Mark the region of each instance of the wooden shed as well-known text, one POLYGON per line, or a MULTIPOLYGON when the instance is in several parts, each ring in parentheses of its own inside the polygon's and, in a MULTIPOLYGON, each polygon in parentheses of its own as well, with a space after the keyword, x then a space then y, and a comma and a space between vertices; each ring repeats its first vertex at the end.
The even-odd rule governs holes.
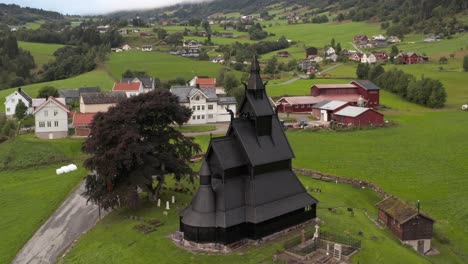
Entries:
POLYGON ((356 126, 382 125, 384 124, 384 115, 370 108, 350 106, 348 106, 334 113, 334 118, 336 122, 343 124, 350 124, 356 126))
POLYGON ((417 251, 423 254, 427 253, 431 248, 431 242, 433 231, 433 225, 435 220, 424 214, 419 211, 416 206, 411 206, 394 197, 389 197, 376 204, 379 210, 379 220, 384 223, 401 242, 412 247, 417 251))

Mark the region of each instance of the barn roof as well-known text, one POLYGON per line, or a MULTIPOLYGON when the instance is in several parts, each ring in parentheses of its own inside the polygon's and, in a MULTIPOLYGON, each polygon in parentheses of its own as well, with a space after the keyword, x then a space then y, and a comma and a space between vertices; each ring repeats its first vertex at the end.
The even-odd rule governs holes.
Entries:
POLYGON ((216 78, 212 78, 198 77, 196 80, 196 84, 197 84, 201 87, 214 87, 216 84, 216 78))
POLYGON ((369 108, 362 107, 348 106, 335 113, 335 115, 351 117, 356 117, 367 111, 373 111, 381 115, 382 114, 369 108))
POLYGON ((327 104, 328 103, 332 101, 329 100, 324 100, 318 103, 313 105, 313 108, 318 108, 322 107, 322 106, 327 104))
POLYGON ((283 100, 287 101, 288 103, 292 105, 305 104, 316 104, 322 101, 321 97, 305 96, 295 96, 293 97, 284 97, 277 101, 276 104, 280 104, 280 101, 283 100))
POLYGON ((58 91, 59 95, 59 97, 66 98, 79 98, 80 94, 78 89, 63 89, 58 91))
POLYGON ((317 87, 319 89, 341 89, 343 88, 348 89, 357 88, 356 85, 352 84, 317 84, 311 87, 317 87))
POLYGON ((326 110, 330 110, 332 111, 337 109, 347 104, 348 104, 348 102, 342 101, 332 100, 334 101, 329 101, 329 102, 323 105, 318 107, 315 105, 312 107, 326 110))
POLYGON ((367 90, 380 90, 380 88, 372 82, 368 80, 354 80, 353 83, 355 83, 363 88, 367 90))
POLYGON ((391 196, 383 200, 376 204, 377 207, 385 212, 401 224, 403 224, 417 216, 421 215, 426 218, 434 222, 435 220, 428 216, 418 211, 415 206, 411 206, 407 204, 395 197, 391 196))
POLYGON ((43 107, 47 104, 47 103, 52 102, 61 108, 68 113, 70 112, 69 108, 62 102, 56 98, 52 96, 48 96, 50 97, 40 105, 34 110, 34 113, 36 113, 43 107))

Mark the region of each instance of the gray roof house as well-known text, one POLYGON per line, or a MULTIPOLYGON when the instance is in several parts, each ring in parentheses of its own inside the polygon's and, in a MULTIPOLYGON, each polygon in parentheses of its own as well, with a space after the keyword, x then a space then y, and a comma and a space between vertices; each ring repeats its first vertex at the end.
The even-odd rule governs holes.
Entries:
POLYGON ((260 70, 256 57, 251 66, 251 75, 245 90, 245 97, 235 118, 231 119, 230 126, 225 136, 212 138, 200 169, 200 187, 190 203, 180 214, 180 228, 185 240, 194 243, 217 243, 226 245, 245 239, 259 239, 287 228, 303 223, 316 217, 316 206, 318 201, 308 193, 293 171, 291 161, 294 155, 276 113, 271 106, 264 84, 259 74, 260 70))
POLYGON ((68 104, 76 102, 79 102, 81 94, 82 95, 88 93, 96 93, 100 91, 100 87, 80 87, 82 88, 74 89, 68 89, 58 90, 59 96, 61 98, 65 98, 66 103, 68 104))
POLYGON ((125 83, 140 82, 142 83, 143 87, 145 90, 150 89, 150 90, 155 89, 155 79, 152 77, 139 77, 137 78, 122 78, 121 83, 125 83))

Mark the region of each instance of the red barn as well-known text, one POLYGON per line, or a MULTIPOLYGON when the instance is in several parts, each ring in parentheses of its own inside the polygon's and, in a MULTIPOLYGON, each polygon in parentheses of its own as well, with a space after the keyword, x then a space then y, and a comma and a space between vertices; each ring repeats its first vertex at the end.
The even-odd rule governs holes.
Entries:
POLYGON ((380 88, 370 81, 368 80, 356 80, 351 82, 351 84, 355 85, 358 89, 358 94, 364 99, 366 103, 360 106, 365 106, 373 108, 379 106, 380 102, 379 100, 380 96, 380 88))
POLYGON ((433 225, 435 221, 426 215, 418 211, 420 210, 406 204, 394 197, 388 197, 377 204, 379 211, 379 220, 387 226, 391 231, 401 242, 410 246, 419 252, 423 254, 427 253, 431 248, 431 240, 433 232, 433 225))
POLYGON ((322 99, 317 97, 307 96, 296 96, 292 97, 284 97, 280 99, 275 103, 279 112, 291 112, 298 113, 311 112, 312 110, 312 106, 317 103, 318 103, 323 100, 322 99))
POLYGON ((342 124, 351 124, 358 127, 362 126, 377 125, 384 125, 384 115, 370 108, 350 106, 348 106, 338 111, 333 114, 335 121, 342 124))
POLYGON ((311 87, 311 96, 318 97, 322 98, 322 100, 332 100, 345 101, 355 105, 371 107, 375 107, 379 106, 379 92, 380 88, 371 82, 367 80, 356 80, 349 84, 318 84, 311 87))
POLYGON ((423 62, 424 60, 422 57, 417 54, 413 52, 405 52, 397 55, 397 62, 401 64, 415 64, 423 62))
POLYGON ((75 129, 75 136, 86 137, 90 134, 90 127, 94 117, 97 113, 76 113, 73 118, 73 126, 75 129))
POLYGON ((387 61, 389 60, 389 56, 385 51, 381 51, 379 52, 375 52, 373 53, 376 58, 377 61, 387 61))
POLYGON ((353 38, 354 43, 363 44, 367 44, 367 43, 369 40, 367 35, 358 35, 353 38))

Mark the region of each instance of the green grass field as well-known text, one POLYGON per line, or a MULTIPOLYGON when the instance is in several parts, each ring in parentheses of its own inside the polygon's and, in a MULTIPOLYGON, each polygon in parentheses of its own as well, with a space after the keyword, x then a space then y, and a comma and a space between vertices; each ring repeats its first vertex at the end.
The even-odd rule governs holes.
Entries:
POLYGON ((204 132, 216 130, 216 126, 214 125, 186 125, 179 127, 178 130, 183 133, 189 133, 200 132, 204 132))
POLYGON ((288 132, 288 136, 297 157, 293 165, 358 179, 364 179, 379 184, 386 191, 411 203, 419 199, 422 203, 422 209, 435 218, 437 222, 435 226, 437 235, 448 240, 436 247, 443 252, 440 256, 434 257, 435 262, 443 263, 444 258, 448 259, 453 255, 457 256, 454 260, 444 263, 462 263, 468 261, 468 228, 465 224, 468 210, 468 206, 464 201, 468 200, 468 191, 465 187, 468 183, 466 176, 468 169, 466 158, 468 154, 468 145, 465 131, 468 125, 465 111, 440 111, 436 112, 408 112, 403 115, 386 115, 386 119, 395 120, 400 124, 396 127, 347 133, 327 132, 288 132))
POLYGON ((56 50, 64 46, 65 45, 57 44, 48 44, 38 43, 26 42, 18 41, 18 46, 25 50, 29 51, 32 55, 34 58, 36 65, 38 68, 52 60, 56 59, 53 55, 53 54, 56 50))
POLYGON ((81 165, 82 155, 80 151, 82 140, 61 139, 49 141, 36 139, 34 136, 18 136, 15 140, 0 144, 0 177, 1 181, 0 190, 0 228, 2 235, 0 242, 0 263, 10 263, 16 254, 43 223, 56 209, 85 174, 84 170, 81 165), (56 175, 55 170, 61 166, 72 163, 78 164, 78 171, 60 175, 56 175))
POLYGON ((130 52, 111 53, 109 61, 105 63, 113 75, 120 78, 123 72, 128 69, 137 70, 142 70, 146 71, 151 75, 164 80, 174 79, 178 77, 182 77, 187 80, 190 80, 194 75, 218 76, 221 66, 214 63, 185 58, 166 53, 156 52, 151 52, 129 51, 130 52))
MULTIPOLYGON (((282 242, 291 237, 284 237, 274 242, 257 247, 243 248, 229 255, 211 254, 197 254, 186 251, 175 246, 166 236, 176 231, 178 227, 178 220, 177 211, 182 209, 190 200, 190 195, 176 194, 177 204, 172 206, 168 216, 163 216, 161 208, 157 208, 154 204, 144 203, 141 207, 132 210, 120 209, 113 212, 109 215, 79 241, 70 253, 65 258, 65 263, 88 263, 92 262, 105 263, 147 263, 149 259, 157 259, 159 263, 271 263, 273 254, 278 250, 282 249, 282 242), (131 229, 140 222, 128 219, 128 215, 135 215, 148 219, 158 219, 165 224, 146 236, 131 229)), ((322 228, 338 234, 348 234, 353 237, 362 239, 363 250, 352 259, 361 263, 370 263, 375 260, 379 263, 395 263, 391 256, 398 254, 403 263, 428 263, 424 258, 407 248, 402 248, 397 241, 393 240, 389 231, 379 229, 363 214, 363 208, 374 218, 376 214, 374 203, 380 200, 372 191, 355 188, 351 186, 320 182, 306 177, 300 177, 305 186, 322 189, 322 193, 312 193, 319 201, 318 213, 324 222, 322 228), (356 211, 355 217, 351 217, 346 211, 346 207, 354 207, 356 211), (327 207, 338 207, 336 214, 327 211, 327 207), (361 238, 357 234, 359 230, 363 230, 364 234, 361 238), (377 236, 377 241, 371 240, 371 236, 377 236)), ((163 201, 169 198, 171 194, 166 192, 163 196, 163 201)), ((298 236, 297 232, 292 236, 298 236)))

